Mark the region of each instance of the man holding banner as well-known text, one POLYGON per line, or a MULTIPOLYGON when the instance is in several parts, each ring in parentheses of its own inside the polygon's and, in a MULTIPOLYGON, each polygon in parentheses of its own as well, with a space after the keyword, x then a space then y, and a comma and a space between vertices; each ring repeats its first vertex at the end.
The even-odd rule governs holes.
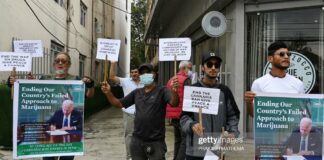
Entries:
MULTIPOLYGON (((57 53, 54 59, 53 65, 55 72, 55 74, 51 75, 45 75, 41 76, 40 80, 81 80, 78 76, 71 75, 68 73, 69 69, 71 66, 71 58, 69 54, 65 52, 59 52, 61 53, 57 53)), ((89 77, 83 77, 82 80, 84 84, 85 84, 86 88, 85 96, 89 98, 93 96, 94 94, 94 81, 89 77)), ((8 86, 11 88, 15 81, 15 77, 11 76, 9 76, 8 81, 9 81, 8 86)), ((73 160, 75 156, 60 156, 60 160, 73 160)), ((56 157, 43 157, 43 160, 52 160, 56 159, 56 157)), ((30 79, 35 79, 33 78, 35 77, 28 73, 27 78, 30 79)), ((68 99, 73 99, 69 93, 68 92, 69 97, 66 98, 68 99)))
MULTIPOLYGON (((131 152, 132 160, 159 159, 165 159, 166 146, 165 141, 165 122, 166 104, 168 103, 176 107, 179 103, 179 96, 175 90, 171 90, 165 87, 158 86, 154 83, 153 68, 152 64, 144 64, 139 67, 140 78, 140 82, 144 85, 144 88, 139 88, 134 90, 127 95, 123 98, 119 100, 112 94, 110 86, 107 82, 103 82, 101 89, 106 96, 106 97, 113 106, 120 108, 127 108, 135 104, 136 111, 134 123, 134 130, 132 139, 131 144, 131 152)), ((175 76, 171 84, 172 88, 178 88, 178 81, 175 76)))
MULTIPOLYGON (((186 134, 186 160, 203 160, 207 150, 210 150, 205 148, 201 148, 204 144, 201 143, 201 138, 208 138, 204 136, 213 136, 211 138, 216 138, 220 136, 222 132, 222 128, 229 132, 228 136, 233 138, 239 135, 238 127, 240 110, 239 111, 232 93, 228 87, 217 82, 217 77, 220 70, 222 59, 213 52, 209 52, 203 53, 201 67, 204 74, 203 79, 192 86, 199 87, 215 90, 219 90, 218 98, 218 102, 217 114, 202 114, 200 117, 200 114, 192 112, 183 112, 181 117, 180 122, 182 129, 186 134)), ((196 104, 196 99, 192 99, 188 101, 196 104)), ((212 95, 211 94, 210 99, 216 95, 212 95)), ((213 145, 212 142, 209 147, 213 145)), ((202 107, 208 107, 207 105, 202 107)), ((215 152, 219 153, 218 150, 215 152)))
POLYGON ((303 82, 291 75, 286 72, 290 65, 290 58, 291 54, 288 50, 287 45, 282 42, 278 41, 271 44, 268 48, 268 60, 272 65, 271 71, 265 75, 255 80, 252 85, 251 90, 246 92, 244 96, 244 99, 247 105, 248 109, 248 113, 253 117, 253 101, 255 96, 256 96, 255 92, 272 93, 297 93, 304 94, 304 87, 303 82))

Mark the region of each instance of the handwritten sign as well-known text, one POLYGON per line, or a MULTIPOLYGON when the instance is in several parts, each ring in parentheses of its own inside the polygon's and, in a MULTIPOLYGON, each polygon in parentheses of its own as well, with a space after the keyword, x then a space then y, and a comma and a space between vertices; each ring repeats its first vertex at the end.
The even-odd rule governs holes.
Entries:
POLYGON ((174 55, 176 55, 176 60, 190 60, 191 54, 191 40, 188 38, 160 38, 159 41, 159 61, 173 61, 174 59, 174 55))
POLYGON ((212 114, 216 115, 218 114, 219 100, 220 91, 219 89, 205 88, 199 87, 185 86, 184 89, 184 94, 183 109, 184 111, 193 112, 199 112, 199 108, 202 108, 202 113, 208 114, 212 114))
POLYGON ((113 61, 118 61, 119 52, 120 48, 120 45, 121 41, 116 39, 106 39, 98 38, 97 43, 97 54, 96 58, 105 60, 107 54, 108 58, 108 60, 113 61))
POLYGON ((33 56, 31 57, 43 57, 43 52, 42 41, 40 40, 20 40, 18 41, 14 41, 14 51, 17 53, 29 53, 33 56))
POLYGON ((16 66, 16 71, 31 71, 32 62, 32 58, 30 53, 24 53, 6 52, 0 52, 0 71, 12 71, 14 66, 15 68, 16 66))

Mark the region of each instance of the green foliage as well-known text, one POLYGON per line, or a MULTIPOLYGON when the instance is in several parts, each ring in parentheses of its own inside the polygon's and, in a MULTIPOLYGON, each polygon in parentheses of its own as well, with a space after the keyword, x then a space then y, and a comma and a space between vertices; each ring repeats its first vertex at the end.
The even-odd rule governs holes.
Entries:
MULTIPOLYGON (((95 95, 91 98, 87 98, 85 101, 85 113, 84 111, 85 119, 86 119, 93 114, 100 111, 101 110, 108 107, 110 105, 106 97, 102 92, 100 88, 100 86, 96 86, 95 89, 95 95)), ((112 91, 114 95, 118 98, 124 97, 123 96, 123 92, 121 88, 122 87, 112 87, 112 91)))
POLYGON ((0 146, 12 147, 12 129, 13 111, 13 107, 10 91, 9 87, 8 87, 5 85, 0 85, 0 103, 1 101, 0 110, 0 127, 1 125, 0 134, 0 146))
POLYGON ((137 65, 138 66, 143 63, 145 62, 145 46, 144 39, 145 25, 144 20, 145 22, 146 8, 146 0, 135 0, 132 4, 132 13, 131 18, 132 22, 131 27, 131 64, 137 65))

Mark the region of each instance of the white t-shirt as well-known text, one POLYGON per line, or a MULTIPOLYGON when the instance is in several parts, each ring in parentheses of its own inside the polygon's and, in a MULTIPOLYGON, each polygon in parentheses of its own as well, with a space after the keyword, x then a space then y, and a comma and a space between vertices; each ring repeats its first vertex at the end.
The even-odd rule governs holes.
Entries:
MULTIPOLYGON (((139 82, 138 86, 132 78, 119 78, 120 80, 120 84, 118 84, 122 87, 124 94, 124 96, 128 95, 129 93, 137 88, 141 88, 145 86, 144 85, 140 83, 139 82)), ((133 105, 127 108, 128 109, 123 108, 121 109, 125 112, 129 114, 134 114, 135 112, 135 105, 133 105)))
POLYGON ((255 80, 252 85, 251 90, 251 91, 255 92, 274 93, 297 93, 301 94, 305 93, 304 91, 304 87, 303 82, 291 75, 290 75, 287 73, 285 77, 281 78, 277 77, 274 77, 268 73, 268 74, 265 75, 255 80))

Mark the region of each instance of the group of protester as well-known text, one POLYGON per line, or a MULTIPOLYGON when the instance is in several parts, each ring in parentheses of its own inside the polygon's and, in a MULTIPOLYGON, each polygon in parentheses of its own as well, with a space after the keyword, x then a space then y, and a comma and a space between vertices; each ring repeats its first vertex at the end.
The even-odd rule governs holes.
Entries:
MULTIPOLYGON (((152 159, 153 160, 164 160, 167 149, 165 141, 165 118, 170 119, 174 129, 175 140, 174 147, 174 160, 203 160, 207 150, 198 149, 198 139, 205 134, 212 133, 214 137, 220 136, 225 131, 229 133, 225 136, 232 137, 238 137, 240 133, 238 127, 240 116, 240 112, 230 89, 225 85, 219 83, 218 78, 220 71, 222 60, 218 53, 210 51, 202 54, 201 64, 201 70, 203 75, 199 81, 193 84, 191 83, 192 65, 190 61, 181 61, 179 64, 179 72, 169 80, 166 86, 157 85, 154 81, 156 74, 153 73, 153 66, 150 64, 143 64, 138 67, 131 66, 130 78, 124 78, 116 76, 115 72, 116 62, 111 63, 109 78, 112 82, 121 86, 124 93, 124 97, 120 99, 116 98, 111 91, 110 83, 106 82, 101 82, 101 90, 112 105, 123 109, 123 113, 127 159, 138 160, 152 159), (190 86, 215 89, 220 89, 217 115, 207 114, 202 114, 202 123, 199 123, 199 113, 188 112, 182 111, 184 92, 184 86, 190 86)), ((256 92, 275 93, 304 93, 303 83, 298 79, 285 72, 290 64, 289 58, 291 54, 288 50, 287 46, 282 42, 274 42, 268 48, 268 60, 272 65, 271 72, 255 80, 252 85, 251 90, 245 93, 244 98, 248 108, 249 114, 253 117, 253 102, 256 92)), ((67 73, 71 65, 71 60, 68 54, 62 52, 57 54, 54 61, 55 75, 42 77, 41 79, 69 80, 78 78, 67 73)), ((87 77, 82 78, 87 87, 86 96, 90 98, 94 93, 92 78, 87 77)), ((15 80, 14 77, 9 77, 8 81, 11 86, 15 80)), ((61 159, 73 159, 73 157, 61 157, 61 159)), ((300 152, 290 150, 288 152, 300 152)), ((219 155, 219 151, 214 152, 219 155)), ((30 74, 29 78, 33 78, 30 74)))

